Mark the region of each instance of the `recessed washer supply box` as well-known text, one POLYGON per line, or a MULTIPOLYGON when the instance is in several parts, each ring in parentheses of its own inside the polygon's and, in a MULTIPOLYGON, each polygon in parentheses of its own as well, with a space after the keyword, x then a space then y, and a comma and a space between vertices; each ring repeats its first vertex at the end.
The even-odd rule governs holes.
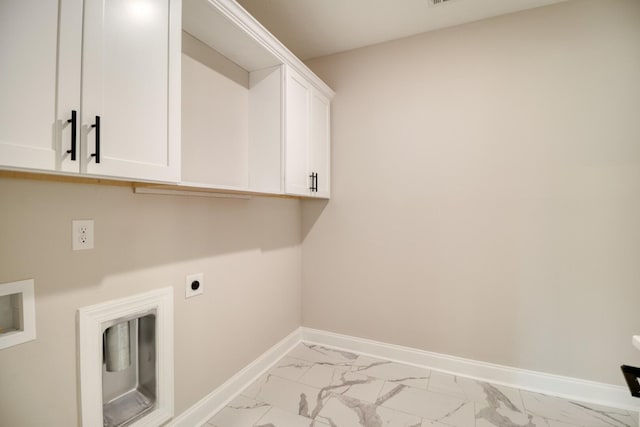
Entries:
POLYGON ((0 285, 0 350, 30 341, 36 338, 35 302, 34 285, 34 280, 31 279, 1 284, 0 285))

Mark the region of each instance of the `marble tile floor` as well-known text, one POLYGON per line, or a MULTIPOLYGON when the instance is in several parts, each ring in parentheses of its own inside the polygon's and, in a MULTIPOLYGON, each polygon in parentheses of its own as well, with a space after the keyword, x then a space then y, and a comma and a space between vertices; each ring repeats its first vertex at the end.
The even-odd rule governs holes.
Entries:
POLYGON ((307 344, 300 344, 266 373, 208 421, 205 427, 425 427, 638 427, 638 413, 587 404, 447 374, 422 368, 307 344))

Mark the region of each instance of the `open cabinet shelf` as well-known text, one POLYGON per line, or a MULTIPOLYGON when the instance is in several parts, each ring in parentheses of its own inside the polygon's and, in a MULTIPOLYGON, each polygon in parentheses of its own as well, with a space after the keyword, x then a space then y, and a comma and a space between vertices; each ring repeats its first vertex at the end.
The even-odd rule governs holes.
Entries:
POLYGON ((208 186, 224 189, 234 189, 278 194, 282 192, 282 64, 258 70, 245 70, 188 33, 183 32, 182 83, 182 183, 191 186, 208 186))
POLYGON ((333 91, 316 76, 297 58, 235 2, 226 0, 183 0, 182 72, 182 173, 180 187, 202 188, 281 195, 286 194, 307 197, 329 197, 329 131, 328 110, 333 91), (313 153, 322 153, 322 165, 323 191, 314 191, 310 170, 317 165, 311 157, 313 153), (296 76, 307 92, 302 97, 292 98, 287 95, 293 89, 291 76, 296 76), (313 102, 320 98, 326 100, 326 110, 312 109, 313 102), (317 111, 322 115, 320 121, 306 116, 317 111), (319 149, 310 146, 313 141, 324 147, 319 149), (327 128, 318 129, 318 122, 327 128), (322 137, 313 138, 314 133, 322 137))

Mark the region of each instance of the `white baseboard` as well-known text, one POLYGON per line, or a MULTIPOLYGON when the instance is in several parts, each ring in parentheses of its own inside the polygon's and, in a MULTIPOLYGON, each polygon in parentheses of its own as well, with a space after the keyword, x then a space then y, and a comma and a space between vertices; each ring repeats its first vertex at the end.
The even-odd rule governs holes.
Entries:
POLYGON ((312 343, 408 364, 423 366, 435 370, 527 390, 589 403, 636 411, 640 411, 640 399, 632 397, 626 387, 539 372, 505 366, 390 344, 303 327, 299 331, 303 342, 312 343))
POLYGON ((423 367, 430 369, 527 390, 589 403, 636 411, 640 411, 640 399, 633 398, 625 387, 538 372, 478 361, 365 339, 302 327, 290 334, 232 377, 227 381, 168 424, 169 427, 200 427, 234 398, 245 388, 261 376, 300 342, 310 343, 375 357, 423 367))
POLYGON ((224 383, 187 410, 168 423, 167 426, 172 427, 199 427, 225 406, 245 388, 256 380, 275 364, 280 359, 301 342, 300 329, 297 329, 268 350, 224 383))

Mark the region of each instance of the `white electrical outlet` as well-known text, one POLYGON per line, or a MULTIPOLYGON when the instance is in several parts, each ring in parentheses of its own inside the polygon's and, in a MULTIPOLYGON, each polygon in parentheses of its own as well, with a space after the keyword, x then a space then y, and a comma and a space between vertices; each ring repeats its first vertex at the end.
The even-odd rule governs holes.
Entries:
POLYGON ((203 273, 197 273, 199 274, 194 274, 186 276, 185 287, 185 298, 188 298, 202 294, 203 294, 204 290, 204 280, 203 273))
POLYGON ((79 250, 94 249, 94 220, 72 220, 72 248, 74 251, 79 250))

